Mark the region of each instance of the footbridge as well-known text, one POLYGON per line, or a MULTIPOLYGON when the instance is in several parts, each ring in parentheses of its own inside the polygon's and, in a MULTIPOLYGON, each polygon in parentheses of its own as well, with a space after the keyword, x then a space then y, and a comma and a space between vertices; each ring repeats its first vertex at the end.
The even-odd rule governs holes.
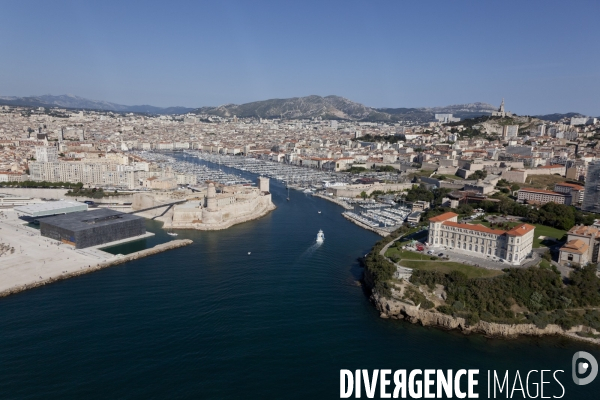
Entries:
POLYGON ((166 207, 168 208, 163 212, 163 216, 171 207, 175 205, 180 204, 187 202, 187 199, 183 199, 185 200, 180 200, 168 203, 164 203, 142 209, 136 210, 129 212, 130 214, 134 214, 151 210, 166 207))

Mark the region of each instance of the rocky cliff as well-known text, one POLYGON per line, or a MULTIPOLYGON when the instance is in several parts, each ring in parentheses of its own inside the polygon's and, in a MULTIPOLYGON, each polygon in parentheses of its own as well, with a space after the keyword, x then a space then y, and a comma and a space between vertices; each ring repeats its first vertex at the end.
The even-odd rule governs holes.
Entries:
POLYGON ((417 323, 423 326, 433 326, 451 330, 459 330, 465 334, 474 333, 483 334, 490 337, 512 338, 524 335, 531 336, 559 335, 596 344, 600 344, 600 339, 586 338, 577 335, 577 332, 588 331, 590 328, 582 326, 576 326, 569 330, 565 330, 557 325, 548 325, 542 329, 532 324, 501 324, 482 321, 469 326, 464 318, 455 317, 437 312, 422 309, 418 306, 412 305, 399 300, 383 298, 375 293, 371 297, 382 318, 404 319, 412 323, 417 323))

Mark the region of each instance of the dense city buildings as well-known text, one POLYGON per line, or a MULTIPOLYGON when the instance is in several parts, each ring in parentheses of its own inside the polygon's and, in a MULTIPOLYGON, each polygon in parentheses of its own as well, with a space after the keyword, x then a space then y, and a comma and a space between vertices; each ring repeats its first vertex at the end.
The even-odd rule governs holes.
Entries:
MULTIPOLYGON (((5 106, 0 109, 0 183, 34 181, 41 185, 62 184, 80 185, 70 194, 84 198, 123 194, 130 195, 133 209, 144 209, 145 205, 173 204, 165 217, 165 226, 199 229, 217 229, 264 214, 273 208, 267 181, 251 182, 226 173, 210 172, 172 157, 177 154, 256 173, 336 202, 346 208, 343 216, 364 227, 385 235, 404 222, 419 224, 429 208, 444 206, 457 208, 464 204, 513 200, 534 209, 548 203, 579 207, 586 211, 600 212, 598 160, 600 153, 593 144, 600 131, 600 124, 595 118, 547 120, 518 116, 505 110, 504 99, 498 109, 490 105, 486 115, 473 119, 461 120, 450 112, 433 112, 428 121, 407 118, 402 120, 371 121, 348 118, 237 117, 224 105, 218 115, 196 111, 183 114, 161 115, 5 106), (435 204, 431 198, 417 198, 407 202, 405 194, 416 185, 429 191, 444 190, 448 193, 435 204)), ((496 245, 486 242, 483 255, 518 263, 530 252, 521 241, 528 238, 529 232, 517 238, 519 231, 477 227, 472 229, 474 238, 484 234, 494 238, 496 245), (513 234, 519 242, 518 251, 509 240, 505 247, 502 241, 513 234)), ((481 243, 456 242, 451 247, 481 255, 481 243)))

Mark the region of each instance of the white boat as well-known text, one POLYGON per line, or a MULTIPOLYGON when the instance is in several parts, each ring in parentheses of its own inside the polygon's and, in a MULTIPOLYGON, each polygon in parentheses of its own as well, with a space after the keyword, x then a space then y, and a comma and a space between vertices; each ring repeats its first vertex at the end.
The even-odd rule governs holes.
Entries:
POLYGON ((316 241, 317 243, 321 243, 323 242, 325 238, 324 239, 324 234, 322 230, 319 230, 318 235, 317 233, 316 241))
POLYGON ((318 211, 319 214, 321 214, 321 211, 318 211))
POLYGON ((248 252, 248 255, 251 255, 251 252, 248 252))
POLYGON ((168 235, 173 236, 178 236, 178 234, 173 232, 167 232, 168 235))

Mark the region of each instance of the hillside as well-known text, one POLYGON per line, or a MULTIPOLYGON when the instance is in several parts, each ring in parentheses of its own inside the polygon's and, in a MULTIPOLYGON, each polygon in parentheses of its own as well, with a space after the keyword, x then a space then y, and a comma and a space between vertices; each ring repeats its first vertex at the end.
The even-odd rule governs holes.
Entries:
MULTIPOLYGON (((498 107, 490 104, 479 102, 436 107, 394 108, 375 108, 364 105, 339 96, 332 95, 323 97, 315 95, 282 99, 272 99, 241 104, 227 104, 214 107, 187 108, 183 107, 159 107, 148 105, 134 105, 130 106, 99 100, 92 100, 68 94, 59 96, 49 95, 20 97, 14 96, 0 96, 0 105, 36 107, 100 110, 108 111, 172 115, 190 113, 213 115, 223 117, 231 117, 235 115, 239 117, 301 119, 320 117, 324 119, 333 119, 375 122, 391 122, 406 121, 421 123, 434 121, 434 114, 439 113, 444 114, 448 113, 464 120, 490 116, 498 107)), ((562 118, 581 115, 576 113, 540 115, 536 117, 543 120, 556 121, 562 118)))
POLYGON ((203 107, 194 111, 197 113, 215 115, 223 117, 231 117, 235 115, 242 118, 250 117, 269 118, 279 118, 298 119, 320 117, 328 119, 338 119, 368 121, 387 121, 392 122, 404 120, 418 122, 424 122, 433 121, 435 113, 452 113, 461 118, 467 118, 484 115, 488 115, 497 108, 487 103, 475 103, 429 108, 372 108, 338 96, 328 96, 324 97, 314 95, 285 99, 274 99, 247 103, 239 105, 229 104, 216 107, 203 107))
POLYGON ((49 95, 22 97, 10 96, 0 96, 0 105, 26 106, 33 107, 57 107, 73 109, 84 109, 123 112, 145 113, 156 114, 179 114, 188 112, 192 110, 191 108, 179 107, 171 107, 165 108, 146 105, 140 105, 128 106, 104 101, 90 100, 77 96, 68 94, 56 96, 49 95))

